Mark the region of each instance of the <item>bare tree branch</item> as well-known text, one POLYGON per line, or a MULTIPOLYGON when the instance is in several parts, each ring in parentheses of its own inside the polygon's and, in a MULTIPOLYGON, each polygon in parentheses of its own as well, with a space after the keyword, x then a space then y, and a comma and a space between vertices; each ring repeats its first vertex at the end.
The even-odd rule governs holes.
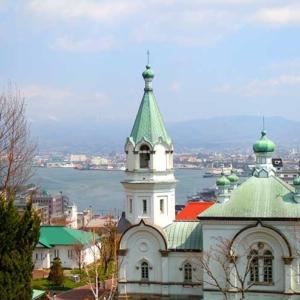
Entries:
POLYGON ((30 139, 30 133, 25 114, 25 101, 17 87, 13 88, 10 82, 5 91, 0 96, 0 185, 4 198, 7 199, 8 193, 13 193, 17 192, 18 188, 23 185, 33 176, 33 170, 31 161, 35 154, 36 150, 36 143, 30 139))

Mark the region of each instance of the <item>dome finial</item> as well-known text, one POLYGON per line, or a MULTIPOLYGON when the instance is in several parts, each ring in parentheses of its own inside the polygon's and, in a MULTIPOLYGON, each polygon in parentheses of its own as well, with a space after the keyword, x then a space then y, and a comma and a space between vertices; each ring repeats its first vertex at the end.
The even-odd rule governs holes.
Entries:
POLYGON ((152 83, 151 83, 154 77, 154 73, 151 69, 151 65, 149 64, 150 60, 150 52, 148 49, 147 54, 147 62, 148 62, 146 66, 146 70, 142 73, 142 75, 144 79, 146 84, 145 89, 148 90, 152 90, 152 83))

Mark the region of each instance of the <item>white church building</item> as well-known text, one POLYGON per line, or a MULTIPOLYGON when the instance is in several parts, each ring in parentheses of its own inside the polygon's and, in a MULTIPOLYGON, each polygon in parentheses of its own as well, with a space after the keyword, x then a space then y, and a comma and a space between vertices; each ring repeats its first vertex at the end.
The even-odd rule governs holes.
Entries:
POLYGON ((152 82, 154 75, 149 64, 143 74, 145 82, 144 94, 130 135, 125 144, 127 163, 125 178, 122 182, 126 194, 125 213, 118 224, 118 232, 122 234, 118 251, 119 272, 118 277, 118 290, 120 299, 192 299, 219 300, 228 299, 283 300, 293 300, 300 299, 300 267, 298 253, 299 248, 300 186, 300 176, 294 180, 294 186, 289 185, 276 176, 276 172, 271 159, 275 149, 275 144, 267 138, 265 129, 262 133, 261 138, 252 145, 256 158, 256 164, 250 178, 238 186, 238 177, 234 174, 220 177, 216 182, 219 190, 217 202, 198 216, 199 221, 175 221, 175 190, 177 182, 174 175, 173 162, 173 142, 166 129, 153 93, 152 82))

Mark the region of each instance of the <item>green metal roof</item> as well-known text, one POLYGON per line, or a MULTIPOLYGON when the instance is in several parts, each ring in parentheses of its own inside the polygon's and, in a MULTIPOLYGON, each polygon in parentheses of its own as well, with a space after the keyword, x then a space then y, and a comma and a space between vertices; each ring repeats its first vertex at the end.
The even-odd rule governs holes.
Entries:
POLYGON ((68 228, 61 226, 41 226, 39 242, 44 245, 74 245, 79 244, 84 245, 93 242, 93 239, 99 239, 99 237, 96 233, 93 238, 93 233, 80 230, 68 228))
POLYGON ((174 221, 173 223, 164 229, 167 236, 168 242, 168 250, 201 250, 203 242, 202 241, 202 224, 198 221, 174 221))
POLYGON ((257 141, 253 144, 253 148, 254 152, 258 153, 273 152, 274 152, 275 148, 275 144, 270 140, 266 137, 267 132, 264 130, 260 133, 262 134, 261 139, 257 141))
POLYGON ((216 185, 219 186, 229 186, 230 184, 230 180, 226 178, 227 177, 223 174, 225 173, 222 173, 222 177, 217 179, 216 181, 216 185))
POLYGON ((143 78, 145 79, 154 78, 154 73, 151 69, 151 68, 150 64, 148 64, 146 65, 146 69, 142 74, 143 78))
POLYGON ((239 180, 238 176, 235 174, 234 170, 231 170, 231 174, 226 178, 231 182, 229 183, 237 183, 239 180))
POLYGON ((39 244, 40 244, 47 248, 52 248, 52 247, 49 243, 46 236, 40 236, 39 240, 39 244))
POLYGON ((33 289, 33 291, 32 300, 38 299, 40 297, 45 294, 45 291, 37 290, 33 289))
POLYGON ((294 179, 293 184, 293 185, 298 186, 300 185, 300 172, 297 177, 294 179))
MULTIPOLYGON (((161 114, 154 95, 152 87, 151 88, 146 85, 144 94, 136 117, 129 139, 135 145, 144 140, 153 145, 158 142, 159 142, 160 137, 169 147, 172 143, 172 139, 167 133, 161 114)), ((147 72, 151 72, 150 67, 147 68, 147 72)), ((147 80, 153 78, 151 74, 150 78, 148 75, 147 80)))
POLYGON ((293 199, 295 191, 295 188, 284 182, 280 179, 272 176, 268 178, 259 178, 252 176, 237 188, 231 192, 231 196, 228 202, 224 203, 217 203, 209 208, 198 216, 199 219, 220 218, 296 218, 300 218, 300 204, 297 204, 293 199))

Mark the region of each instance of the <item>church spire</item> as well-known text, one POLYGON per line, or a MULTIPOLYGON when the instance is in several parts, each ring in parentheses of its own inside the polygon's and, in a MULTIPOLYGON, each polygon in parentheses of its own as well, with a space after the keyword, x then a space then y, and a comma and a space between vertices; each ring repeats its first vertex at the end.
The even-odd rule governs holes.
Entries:
POLYGON ((171 224, 175 217, 175 189, 177 182, 174 176, 173 161, 173 143, 171 138, 167 132, 153 92, 152 83, 154 75, 148 60, 146 70, 141 74, 145 82, 144 94, 130 135, 127 139, 125 146, 126 158, 126 165, 125 178, 122 182, 126 195, 126 218, 132 224, 140 223, 141 219, 145 219, 161 227, 165 227, 171 224))
POLYGON ((134 123, 129 139, 135 146, 143 140, 148 143, 152 146, 160 141, 166 143, 171 149, 172 145, 172 138, 168 135, 158 106, 153 92, 152 82, 155 75, 151 68, 151 66, 147 63, 146 70, 142 73, 145 83, 144 94, 134 123))

